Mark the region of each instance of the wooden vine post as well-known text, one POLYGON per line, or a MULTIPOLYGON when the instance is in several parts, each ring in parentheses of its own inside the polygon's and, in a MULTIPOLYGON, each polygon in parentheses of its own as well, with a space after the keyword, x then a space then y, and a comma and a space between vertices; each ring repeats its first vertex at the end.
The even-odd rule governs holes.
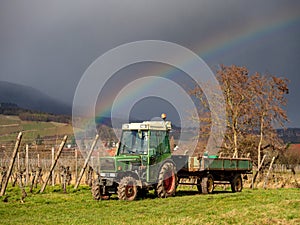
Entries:
POLYGON ((26 178, 25 182, 26 181, 25 185, 26 187, 29 183, 29 147, 27 143, 25 150, 25 168, 26 174, 26 178))
MULTIPOLYGON (((55 158, 55 151, 54 147, 52 147, 51 152, 51 158, 52 162, 51 160, 52 164, 53 164, 55 160, 54 156, 55 158)), ((56 185, 55 184, 55 178, 54 169, 51 174, 50 172, 52 179, 52 186, 56 185)))
POLYGON ((254 184, 256 180, 258 174, 262 168, 266 155, 264 155, 260 164, 261 165, 259 165, 257 170, 253 176, 252 182, 250 188, 254 189, 252 188, 254 188, 254 184))
POLYGON ((74 189, 77 189, 79 185, 84 173, 89 161, 93 151, 99 138, 99 134, 97 134, 93 142, 90 150, 86 159, 83 167, 80 173, 77 181, 75 185, 74 189))
POLYGON ((53 171, 60 156, 66 142, 68 137, 66 134, 63 139, 63 140, 60 145, 56 156, 54 161, 51 166, 49 175, 47 177, 40 191, 40 193, 44 192, 45 189, 53 171))
POLYGON ((271 162, 269 168, 267 175, 266 175, 263 188, 266 189, 267 184, 270 173, 272 169, 273 164, 275 160, 275 157, 273 157, 271 162))
POLYGON ((14 164, 18 151, 22 137, 22 133, 21 131, 18 135, 15 145, 12 157, 10 163, 7 173, 7 175, 3 186, 2 187, 0 194, 0 196, 4 196, 9 180, 11 175, 14 164))
POLYGON ((78 177, 78 150, 76 149, 74 150, 75 158, 75 181, 77 181, 78 177))

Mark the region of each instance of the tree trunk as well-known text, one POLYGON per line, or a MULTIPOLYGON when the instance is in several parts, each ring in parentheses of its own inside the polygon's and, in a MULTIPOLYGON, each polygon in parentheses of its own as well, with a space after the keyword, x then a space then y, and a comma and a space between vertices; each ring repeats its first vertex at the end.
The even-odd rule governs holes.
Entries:
POLYGON ((259 166, 261 163, 261 148, 263 140, 263 135, 264 119, 264 112, 261 118, 260 125, 260 139, 258 145, 258 150, 257 148, 258 154, 258 160, 257 165, 259 166))

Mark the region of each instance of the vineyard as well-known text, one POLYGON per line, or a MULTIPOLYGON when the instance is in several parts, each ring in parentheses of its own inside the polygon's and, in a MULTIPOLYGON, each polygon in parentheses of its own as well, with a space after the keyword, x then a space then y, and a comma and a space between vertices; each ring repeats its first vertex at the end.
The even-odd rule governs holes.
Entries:
MULTIPOLYGON (((82 170, 82 174, 77 185, 85 184, 90 186, 95 173, 94 169, 99 165, 100 147, 102 143, 95 143, 92 154, 86 163, 86 153, 90 151, 91 147, 87 143, 91 140, 86 139, 80 152, 74 139, 72 126, 68 124, 54 122, 26 121, 21 120, 16 116, 0 115, 0 183, 0 189, 7 185, 17 186, 24 191, 28 187, 31 193, 39 186, 46 185, 52 186, 61 185, 65 190, 67 185, 75 185, 82 170), (22 136, 17 139, 18 133, 22 129, 22 136)), ((103 149, 102 154, 110 153, 111 149, 103 149)), ((5 189, 2 193, 4 196, 5 189)))
POLYGON ((297 165, 293 174, 287 165, 273 164, 270 170, 267 165, 259 174, 255 184, 251 190, 250 186, 254 175, 250 174, 244 184, 244 191, 240 193, 231 193, 229 185, 217 186, 212 195, 200 195, 197 191, 195 186, 178 186, 175 198, 156 199, 154 191, 150 191, 143 201, 128 202, 116 201, 118 197, 113 194, 110 201, 94 201, 90 191, 99 166, 99 157, 103 154, 113 154, 113 148, 100 149, 103 143, 97 143, 97 135, 92 146, 85 146, 85 150, 79 150, 72 142, 72 132, 65 132, 69 135, 62 136, 59 132, 66 131, 67 124, 35 122, 27 122, 21 121, 14 117, 6 117, 7 121, 2 120, 2 133, 5 128, 6 134, 1 136, 0 167, 1 194, 0 199, 0 207, 1 223, 8 224, 51 224, 55 223, 82 224, 100 223, 105 224, 196 224, 202 223, 211 224, 239 224, 243 223, 252 224, 299 224, 300 218, 298 213, 300 201, 299 197, 300 169, 297 165), (17 139, 17 132, 22 127, 24 131, 17 139), (56 131, 47 135, 42 130, 56 131), (237 211, 237 201, 243 210, 237 211), (59 128, 63 129, 58 132, 59 128))

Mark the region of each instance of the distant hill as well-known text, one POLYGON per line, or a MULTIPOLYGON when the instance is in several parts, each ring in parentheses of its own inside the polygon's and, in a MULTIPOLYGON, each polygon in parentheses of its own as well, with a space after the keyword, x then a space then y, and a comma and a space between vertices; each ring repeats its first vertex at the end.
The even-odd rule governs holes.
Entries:
POLYGON ((300 143, 300 128, 289 128, 287 129, 278 129, 277 132, 280 138, 281 137, 284 141, 286 143, 300 143))
POLYGON ((48 122, 69 123, 71 122, 71 115, 61 114, 46 113, 44 112, 34 110, 21 108, 17 104, 13 103, 1 103, 0 101, 0 114, 11 116, 17 116, 23 121, 33 121, 48 122))
POLYGON ((37 111, 50 113, 57 114, 66 114, 70 115, 72 111, 71 106, 69 106, 52 98, 38 90, 31 87, 17 84, 3 81, 0 81, 0 102, 13 103, 17 105, 22 108, 37 111))

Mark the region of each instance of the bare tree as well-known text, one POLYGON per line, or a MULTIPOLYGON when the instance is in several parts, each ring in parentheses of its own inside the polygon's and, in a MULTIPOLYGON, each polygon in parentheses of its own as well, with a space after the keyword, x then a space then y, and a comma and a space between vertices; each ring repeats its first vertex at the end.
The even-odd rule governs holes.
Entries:
POLYGON ((283 147, 282 143, 279 139, 275 131, 275 127, 284 127, 284 123, 288 120, 286 112, 283 108, 286 104, 285 94, 288 94, 287 80, 282 78, 278 78, 274 76, 266 75, 262 75, 258 73, 254 73, 251 77, 250 87, 253 94, 251 107, 249 112, 251 120, 253 126, 258 132, 259 139, 257 146, 257 164, 260 165, 262 155, 261 153, 263 149, 270 147, 274 150, 283 147))
MULTIPOLYGON (((220 84, 223 92, 226 106, 226 124, 227 130, 225 134, 223 145, 219 149, 226 153, 233 153, 235 158, 239 156, 239 147, 243 141, 244 134, 246 129, 247 119, 247 115, 250 101, 248 93, 248 85, 249 79, 248 74, 248 70, 244 67, 231 66, 227 67, 222 65, 215 75, 220 84)), ((200 115, 199 119, 201 124, 201 133, 208 133, 208 135, 215 135, 209 133, 211 122, 211 113, 217 113, 210 111, 210 107, 203 92, 200 87, 195 87, 190 93, 200 101, 200 105, 198 114, 200 115)), ((209 104, 214 104, 218 107, 223 107, 218 105, 219 99, 214 94, 215 87, 211 84, 203 84, 209 86, 210 94, 213 98, 213 102, 209 104)), ((225 121, 217 121, 218 124, 225 121)))
MULTIPOLYGON (((235 158, 242 154, 247 152, 251 152, 252 157, 257 157, 259 166, 261 159, 261 152, 269 150, 272 151, 280 146, 284 146, 282 142, 275 132, 275 127, 283 126, 287 118, 284 108, 286 103, 285 94, 288 94, 287 80, 273 76, 256 73, 250 76, 246 67, 230 66, 224 66, 222 65, 216 74, 217 79, 221 85, 225 100, 226 108, 226 124, 227 130, 225 134, 223 145, 219 147, 222 152, 233 153, 235 158)), ((212 113, 209 109, 209 105, 203 92, 200 87, 196 87, 189 93, 198 99, 200 103, 199 112, 200 117, 196 119, 202 123, 201 128, 202 133, 206 133, 209 135, 214 135, 209 133, 211 123, 212 113)), ((210 86, 211 94, 213 97, 214 87, 210 84, 204 84, 210 86)), ((209 104, 218 104, 217 97, 213 99, 214 103, 209 104)))
POLYGON ((220 69, 217 73, 217 77, 222 86, 225 98, 226 103, 227 119, 227 125, 229 132, 227 135, 227 142, 225 142, 226 148, 232 149, 234 153, 234 157, 238 157, 240 141, 241 143, 243 140, 243 135, 246 128, 247 122, 247 114, 249 110, 250 105, 249 86, 249 74, 248 70, 244 67, 240 67, 232 65, 228 67, 222 65, 220 69), (227 145, 229 140, 229 146, 227 145))

